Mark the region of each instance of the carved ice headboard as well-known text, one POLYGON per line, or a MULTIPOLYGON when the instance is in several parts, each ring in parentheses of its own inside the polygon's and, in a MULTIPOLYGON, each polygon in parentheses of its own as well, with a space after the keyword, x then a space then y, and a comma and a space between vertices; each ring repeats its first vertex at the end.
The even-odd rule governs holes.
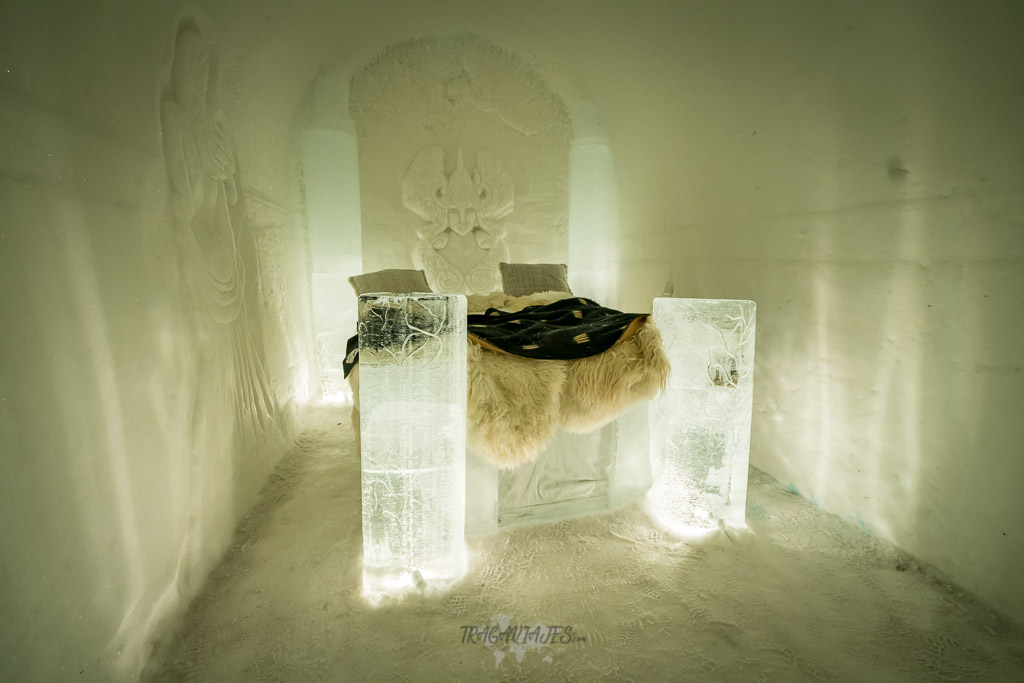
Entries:
POLYGON ((568 253, 569 156, 573 128, 564 103, 524 61, 477 36, 465 35, 415 40, 391 46, 351 79, 349 109, 358 134, 363 271, 405 267, 423 268, 434 291, 486 293, 502 288, 498 265, 502 261, 567 262, 568 253))

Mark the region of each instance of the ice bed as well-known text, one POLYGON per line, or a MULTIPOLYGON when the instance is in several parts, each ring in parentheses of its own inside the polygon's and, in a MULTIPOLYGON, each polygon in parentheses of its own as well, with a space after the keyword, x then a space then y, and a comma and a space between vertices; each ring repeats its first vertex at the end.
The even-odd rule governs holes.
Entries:
MULTIPOLYGON (((668 368, 654 324, 645 314, 635 314, 633 328, 604 352, 578 360, 552 361, 510 356, 475 337, 471 325, 468 355, 470 386, 466 471, 465 534, 483 536, 512 525, 555 521, 577 515, 619 507, 641 496, 651 485, 649 456, 648 401, 664 383, 668 368), (539 385, 562 372, 567 376, 557 390, 554 425, 542 424, 536 439, 516 439, 524 430, 503 430, 501 424, 487 424, 482 412, 509 414, 478 407, 494 397, 483 398, 479 387, 493 377, 517 372, 537 373, 539 385), (596 385, 617 387, 615 397, 602 396, 596 403, 580 393, 596 385)), ((468 319, 480 322, 483 315, 526 310, 543 312, 567 304, 582 310, 587 300, 575 297, 567 282, 564 264, 502 264, 501 269, 503 291, 467 296, 468 319)), ((430 290, 425 273, 419 270, 388 270, 350 278, 357 293, 373 292, 409 293, 430 290)), ((354 393, 353 427, 359 439, 359 369, 355 363, 347 374, 354 393)), ((538 405, 537 412, 551 408, 538 405)))

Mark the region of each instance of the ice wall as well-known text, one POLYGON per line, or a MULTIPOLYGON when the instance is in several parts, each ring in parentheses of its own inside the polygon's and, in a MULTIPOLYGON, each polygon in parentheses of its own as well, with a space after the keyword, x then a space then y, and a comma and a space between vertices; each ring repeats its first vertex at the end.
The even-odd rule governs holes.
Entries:
POLYGON ((1024 49, 1018 35, 1024 17, 1020 3, 911 3, 790 4, 756 3, 685 12, 662 27, 643 22, 646 41, 630 65, 647 64, 649 80, 608 79, 606 114, 616 142, 617 166, 646 172, 619 175, 623 225, 614 242, 626 308, 641 306, 672 277, 676 296, 750 298, 758 302, 758 350, 751 462, 830 511, 938 566, 1003 611, 1024 620, 1024 592, 1017 577, 1024 558, 1021 536, 1024 429, 1017 415, 1024 396, 1018 340, 1024 330, 1024 151, 1018 113, 1024 109, 1024 49), (656 91, 660 106, 632 106, 622 101, 647 102, 656 91))
POLYGON ((0 490, 0 681, 132 679, 145 661, 153 635, 194 596, 230 541, 231 533, 293 435, 294 415, 309 393, 311 374, 305 235, 296 202, 287 185, 274 186, 258 165, 291 167, 289 158, 255 159, 240 148, 247 134, 219 105, 232 97, 232 75, 218 70, 219 49, 201 25, 177 32, 178 16, 154 7, 143 17, 123 7, 5 2, 0 13, 0 148, 0 455, 4 467, 0 490))

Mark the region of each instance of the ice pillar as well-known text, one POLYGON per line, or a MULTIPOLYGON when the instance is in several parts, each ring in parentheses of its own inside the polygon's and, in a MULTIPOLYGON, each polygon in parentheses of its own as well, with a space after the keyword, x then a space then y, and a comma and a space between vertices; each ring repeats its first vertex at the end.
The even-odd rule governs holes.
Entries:
POLYGON ((612 198, 614 183, 611 149, 605 129, 596 106, 588 102, 579 102, 572 107, 572 116, 575 135, 570 152, 570 187, 569 236, 569 281, 574 293, 594 299, 607 306, 614 287, 610 285, 613 278, 609 265, 609 244, 611 240, 613 209, 612 198))
POLYGON ((654 402, 650 414, 652 483, 651 502, 655 513, 668 525, 687 531, 711 529, 722 523, 731 526, 744 526, 752 408, 756 305, 753 301, 668 298, 654 299, 654 320, 662 335, 671 370, 666 391, 654 402))
POLYGON ((371 597, 417 585, 449 582, 460 577, 465 571, 464 522, 465 518, 466 348, 466 298, 459 294, 367 294, 359 297, 359 393, 360 407, 364 592, 371 597))
POLYGON ((341 294, 349 291, 348 277, 364 272, 362 262, 360 196, 357 139, 355 125, 348 116, 348 80, 320 77, 313 88, 312 127, 302 134, 301 144, 306 212, 308 223, 312 281, 313 322, 324 398, 348 398, 349 387, 344 378, 343 363, 346 353, 346 343, 356 327, 357 311, 352 299, 341 294))

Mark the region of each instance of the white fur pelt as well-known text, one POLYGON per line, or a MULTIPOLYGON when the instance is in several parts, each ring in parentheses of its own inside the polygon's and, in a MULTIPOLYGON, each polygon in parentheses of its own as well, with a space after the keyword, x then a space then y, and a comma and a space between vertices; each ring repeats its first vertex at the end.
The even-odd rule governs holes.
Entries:
MULTIPOLYGON (((609 422, 634 403, 654 397, 664 386, 670 367, 658 332, 649 318, 633 336, 599 355, 575 360, 535 360, 489 350, 472 343, 468 345, 467 441, 469 446, 499 467, 506 469, 534 460, 544 448, 559 426, 576 433, 589 432, 609 422)), ((467 296, 469 313, 481 313, 490 307, 512 312, 530 305, 544 305, 573 295, 560 292, 546 292, 522 297, 509 297, 501 293, 467 296)), ((353 421, 358 443, 358 365, 348 377, 356 399, 353 421)))

